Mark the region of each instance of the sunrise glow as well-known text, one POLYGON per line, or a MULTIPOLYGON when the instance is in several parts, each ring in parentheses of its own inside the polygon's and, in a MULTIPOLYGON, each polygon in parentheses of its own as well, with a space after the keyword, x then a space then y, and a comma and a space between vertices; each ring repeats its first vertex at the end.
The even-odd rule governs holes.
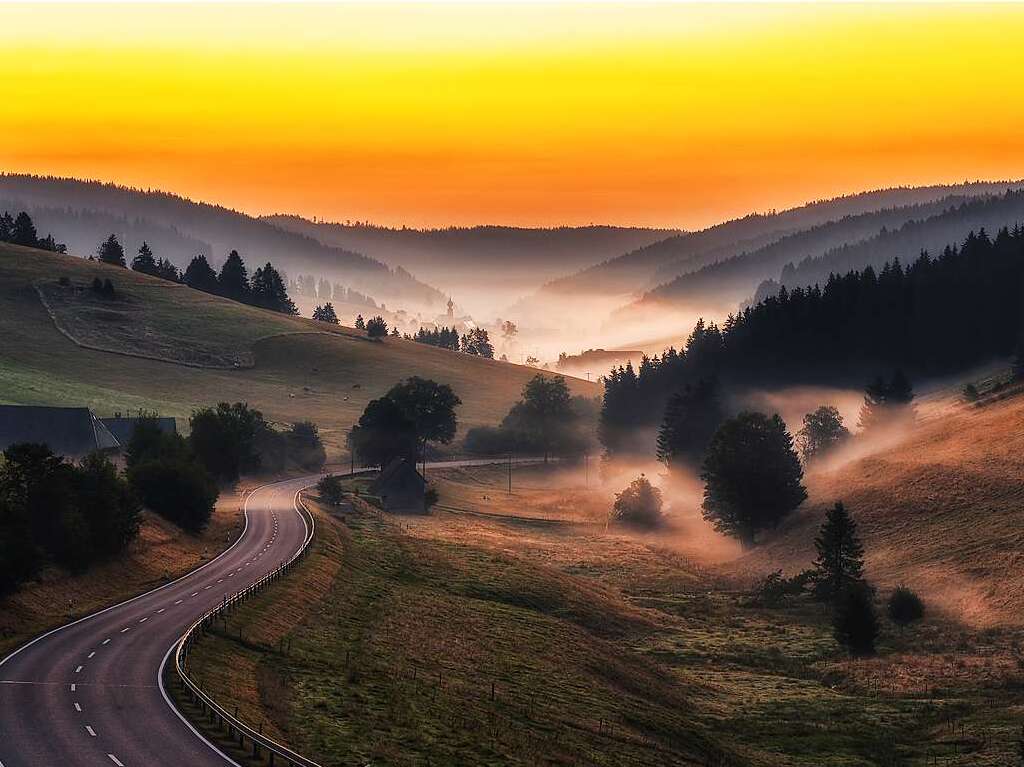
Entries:
POLYGON ((5 73, 0 112, 0 167, 7 171, 88 177, 168 190, 258 213, 288 211, 334 219, 429 226, 491 222, 537 225, 598 222, 695 227, 735 215, 873 187, 1024 175, 1024 101, 1004 87, 1011 73, 1024 72, 1024 6, 842 5, 395 5, 156 5, 138 6, 6 6, 0 30, 0 68, 5 73))

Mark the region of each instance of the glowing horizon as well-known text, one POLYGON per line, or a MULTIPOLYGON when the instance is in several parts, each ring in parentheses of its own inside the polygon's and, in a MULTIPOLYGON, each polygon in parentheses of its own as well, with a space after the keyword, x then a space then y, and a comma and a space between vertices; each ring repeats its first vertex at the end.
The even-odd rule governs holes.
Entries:
POLYGON ((163 190, 257 214, 279 212, 390 225, 435 226, 495 223, 529 226, 600 223, 695 228, 747 213, 881 187, 1024 177, 1023 103, 1013 97, 1016 74, 1024 70, 1024 7, 1007 5, 501 5, 83 5, 2 6, 0 65, 8 75, 0 108, 0 170, 79 177, 163 190))

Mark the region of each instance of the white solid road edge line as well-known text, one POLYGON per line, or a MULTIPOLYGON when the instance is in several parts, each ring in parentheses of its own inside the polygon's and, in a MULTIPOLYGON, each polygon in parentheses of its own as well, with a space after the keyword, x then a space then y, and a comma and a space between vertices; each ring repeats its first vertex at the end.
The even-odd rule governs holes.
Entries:
MULTIPOLYGON (((56 633, 100 615, 136 601, 155 593, 168 588, 212 565, 230 552, 243 540, 248 529, 248 514, 247 509, 248 497, 246 497, 243 507, 245 524, 242 531, 233 543, 216 557, 208 562, 182 575, 174 580, 145 592, 85 616, 74 621, 55 628, 40 635, 10 653, 0 661, 1 666, 30 646, 56 633)), ((264 484, 252 490, 249 495, 279 482, 279 481, 264 484)))
MULTIPOLYGON (((178 637, 167 650, 161 662, 158 672, 157 679, 160 692, 166 704, 194 735, 229 764, 235 767, 241 767, 238 762, 234 761, 198 730, 178 709, 171 700, 166 690, 163 682, 165 669, 168 659, 182 638, 178 637)), ((308 536, 308 524, 298 507, 298 497, 300 492, 313 485, 311 484, 298 489, 293 497, 294 510, 303 523, 305 533, 303 543, 308 536)), ((248 529, 248 506, 249 498, 259 490, 277 484, 282 484, 295 480, 287 480, 279 483, 269 483, 254 490, 245 500, 243 508, 245 516, 245 529, 248 529)), ((116 759, 115 763, 123 767, 116 759)), ((113 755, 108 755, 113 759, 113 755)))

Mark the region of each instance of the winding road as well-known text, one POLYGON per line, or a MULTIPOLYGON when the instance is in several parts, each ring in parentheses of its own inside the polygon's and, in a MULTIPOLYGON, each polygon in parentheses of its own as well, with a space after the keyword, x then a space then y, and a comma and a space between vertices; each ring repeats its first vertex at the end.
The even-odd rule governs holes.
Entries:
POLYGON ((292 555, 303 543, 307 524, 295 507, 297 493, 319 477, 309 476, 264 485, 251 493, 245 501, 246 529, 232 546, 211 562, 171 583, 43 635, 0 661, 0 767, 101 767, 220 767, 234 763, 206 741, 176 712, 161 684, 161 669, 176 642, 191 623, 227 596, 255 581, 292 555))

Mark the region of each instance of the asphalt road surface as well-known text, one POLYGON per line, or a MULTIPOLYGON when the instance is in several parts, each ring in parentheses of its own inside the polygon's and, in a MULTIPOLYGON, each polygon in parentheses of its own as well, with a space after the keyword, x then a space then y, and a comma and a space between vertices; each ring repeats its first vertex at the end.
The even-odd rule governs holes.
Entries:
MULTIPOLYGON (((161 685, 161 670, 175 644, 190 624, 228 595, 254 582, 288 558, 303 544, 307 524, 295 507, 297 492, 315 482, 319 474, 264 485, 250 494, 245 502, 246 528, 231 547, 213 561, 174 582, 43 635, 0 661, 0 767, 220 767, 235 763, 202 738, 172 707, 161 685)), ((494 460, 427 462, 427 469, 490 464, 494 460)), ((538 459, 520 459, 517 463, 534 463, 538 459)))
POLYGON ((172 707, 160 683, 161 667, 178 639, 192 622, 228 595, 247 586, 290 557, 303 543, 307 525, 294 506, 298 491, 316 481, 316 476, 278 482, 258 488, 246 498, 246 528, 235 544, 205 566, 168 585, 51 632, 22 647, 0 662, 0 767, 163 767, 222 767, 233 762, 204 740, 172 707))

